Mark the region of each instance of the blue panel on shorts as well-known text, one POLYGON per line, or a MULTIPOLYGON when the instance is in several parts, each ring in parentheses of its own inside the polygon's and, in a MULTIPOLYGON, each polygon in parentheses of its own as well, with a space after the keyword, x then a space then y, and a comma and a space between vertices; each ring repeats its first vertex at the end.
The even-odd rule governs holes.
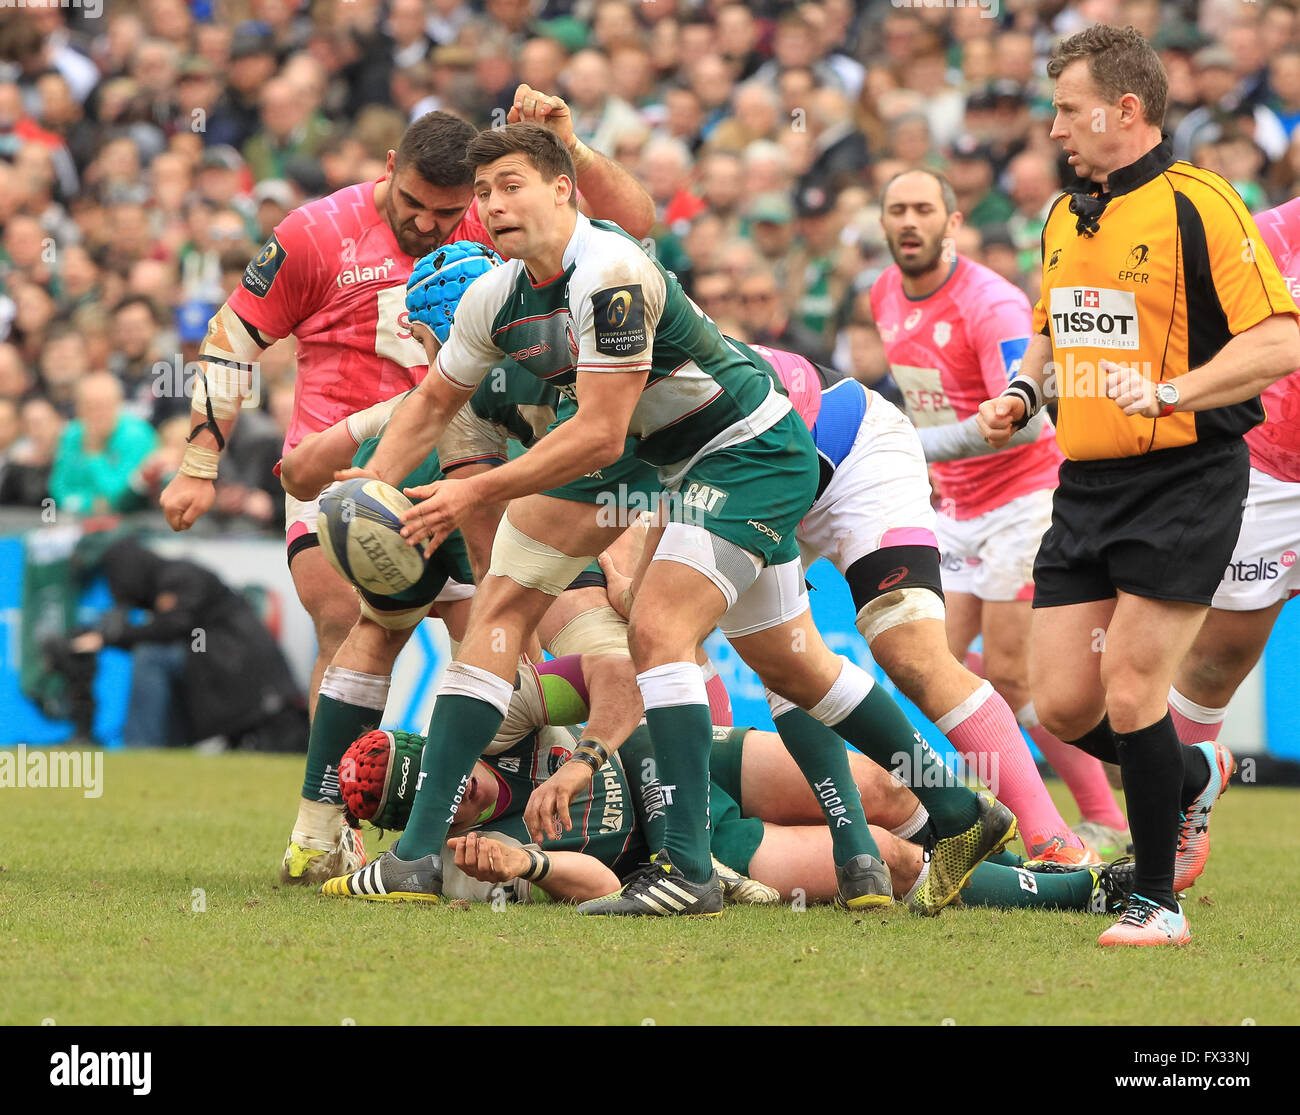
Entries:
POLYGON ((869 402, 868 390, 855 379, 845 379, 823 391, 820 413, 812 431, 815 444, 820 454, 829 460, 832 465, 838 467, 849 453, 857 436, 869 402))

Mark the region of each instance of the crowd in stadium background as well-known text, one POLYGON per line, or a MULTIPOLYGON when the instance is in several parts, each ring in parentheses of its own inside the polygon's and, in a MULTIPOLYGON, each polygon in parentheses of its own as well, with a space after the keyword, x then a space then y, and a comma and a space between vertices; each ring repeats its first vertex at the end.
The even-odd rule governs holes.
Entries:
MULTIPOLYGON (((656 201, 655 253, 726 333, 828 362, 897 400, 867 295, 890 256, 879 226, 878 190, 898 170, 926 164, 949 175, 966 221, 956 248, 1037 297, 1043 217, 1071 173, 1050 134, 1052 112, 1044 62, 1056 38, 1096 22, 1136 26, 1154 43, 1170 77, 1168 129, 1177 154, 1228 177, 1254 213, 1300 193, 1300 5, 1291 0, 827 0, 804 3, 663 0, 84 0, 74 5, 6 7, 0 17, 0 506, 52 506, 79 514, 150 509, 180 461, 190 423, 186 378, 211 314, 239 282, 243 269, 288 210, 351 183, 377 179, 407 123, 433 108, 457 112, 481 127, 502 123, 519 82, 567 98, 580 139, 634 171, 656 201)), ((283 524, 283 494, 273 472, 292 406, 294 360, 292 339, 273 345, 261 361, 257 406, 246 410, 221 467, 216 522, 274 530, 283 524)))

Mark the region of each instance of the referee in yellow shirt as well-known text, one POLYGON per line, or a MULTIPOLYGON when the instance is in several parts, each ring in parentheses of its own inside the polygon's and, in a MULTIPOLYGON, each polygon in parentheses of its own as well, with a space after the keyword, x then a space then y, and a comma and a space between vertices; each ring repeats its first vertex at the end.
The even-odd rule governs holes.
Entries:
POLYGON ((1065 456, 1050 526, 1036 559, 1030 688, 1040 720, 1051 731, 1098 758, 1121 765, 1137 865, 1136 888, 1119 921, 1100 936, 1101 945, 1185 944, 1191 936, 1176 894, 1199 876, 1208 853, 1208 814, 1234 768, 1230 753, 1213 743, 1183 748, 1167 711, 1167 697, 1176 667, 1191 645, 1234 548, 1247 492, 1249 462, 1242 434, 1263 419, 1260 390, 1300 366, 1296 306, 1239 195, 1218 175, 1174 159, 1162 131, 1169 80, 1157 55, 1137 30, 1098 25, 1062 40, 1049 62, 1056 112, 1052 133, 1091 190, 1061 196, 1050 211, 1043 237, 1043 277, 1033 336, 1018 375, 1004 394, 979 408, 981 433, 998 448, 1051 397, 1058 402, 1057 437, 1065 456))

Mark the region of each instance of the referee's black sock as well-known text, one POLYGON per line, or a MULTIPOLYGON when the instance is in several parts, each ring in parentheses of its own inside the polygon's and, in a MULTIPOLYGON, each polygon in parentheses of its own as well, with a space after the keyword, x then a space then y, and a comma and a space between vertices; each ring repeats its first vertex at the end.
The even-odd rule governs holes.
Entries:
POLYGON ((1180 802, 1183 784, 1183 746, 1178 739, 1171 717, 1167 713, 1159 722, 1130 733, 1114 735, 1126 797, 1128 818, 1136 856, 1135 892, 1172 910, 1178 909, 1173 891, 1173 876, 1180 822, 1180 802))
POLYGON ((1078 739, 1065 742, 1104 762, 1119 763, 1116 745, 1116 737, 1109 723, 1108 716, 1103 716, 1099 724, 1078 739))

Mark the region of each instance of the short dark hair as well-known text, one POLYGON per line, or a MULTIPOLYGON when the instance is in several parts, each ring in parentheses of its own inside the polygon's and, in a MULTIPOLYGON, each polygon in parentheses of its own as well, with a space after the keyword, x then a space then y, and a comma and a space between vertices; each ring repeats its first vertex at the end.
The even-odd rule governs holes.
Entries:
POLYGON ((575 186, 569 200, 576 209, 577 203, 576 174, 571 155, 560 139, 548 129, 531 123, 515 123, 499 128, 480 131, 468 146, 465 158, 465 166, 472 182, 476 169, 511 154, 523 154, 540 173, 544 181, 552 182, 560 175, 566 175, 575 186))
POLYGON ((411 165, 420 177, 431 185, 444 188, 470 185, 473 176, 458 157, 475 138, 476 130, 470 123, 450 113, 434 110, 421 116, 407 128, 400 141, 395 154, 395 170, 411 165))
POLYGON ((898 179, 908 174, 917 173, 925 174, 933 179, 938 183, 946 215, 950 216, 958 207, 957 199, 953 187, 945 175, 931 168, 923 166, 918 166, 900 172, 892 176, 885 184, 880 196, 882 208, 890 188, 898 179))
POLYGON ((1089 75, 1102 94, 1113 103, 1126 93, 1132 92, 1140 99, 1146 123, 1163 127, 1166 112, 1168 92, 1168 75, 1157 53, 1139 31, 1131 26, 1123 28, 1102 24, 1096 24, 1061 41, 1054 50, 1047 65, 1047 76, 1056 80, 1068 65, 1080 59, 1087 61, 1089 75))
POLYGON ((115 316, 131 306, 139 305, 144 307, 149 313, 155 324, 160 324, 161 320, 156 305, 150 297, 141 293, 127 294, 113 307, 112 312, 115 316))

